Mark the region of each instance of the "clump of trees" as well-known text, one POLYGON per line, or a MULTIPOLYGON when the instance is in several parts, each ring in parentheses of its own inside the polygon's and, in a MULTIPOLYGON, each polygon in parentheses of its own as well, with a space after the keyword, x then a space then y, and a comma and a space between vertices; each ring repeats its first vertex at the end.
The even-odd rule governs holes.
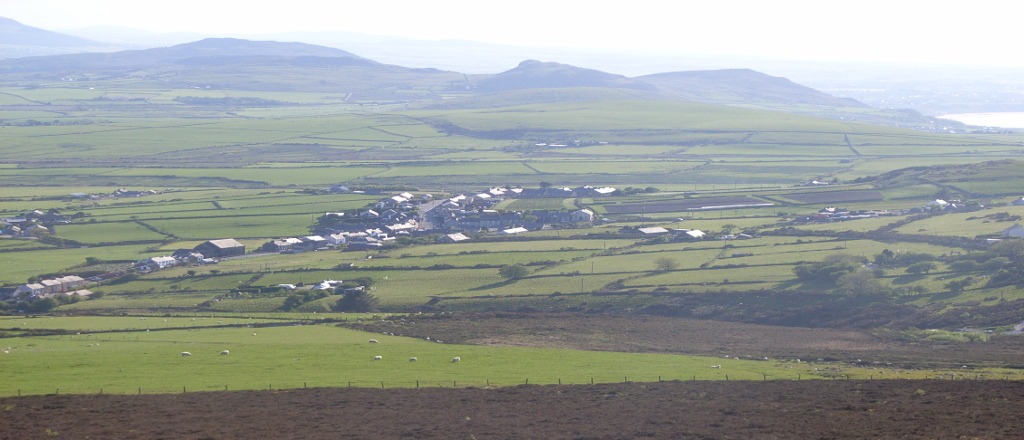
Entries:
POLYGON ((359 313, 375 312, 379 310, 379 299, 374 295, 364 289, 350 289, 345 292, 332 309, 333 311, 359 313))

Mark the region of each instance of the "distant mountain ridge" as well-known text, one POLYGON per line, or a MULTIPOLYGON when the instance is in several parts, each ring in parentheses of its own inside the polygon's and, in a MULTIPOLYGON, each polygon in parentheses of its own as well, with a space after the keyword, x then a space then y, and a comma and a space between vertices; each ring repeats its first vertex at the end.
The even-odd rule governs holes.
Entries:
POLYGON ((377 64, 376 62, 356 55, 344 50, 301 43, 291 43, 267 41, 254 41, 230 38, 209 38, 200 41, 161 48, 122 51, 110 53, 85 53, 12 59, 6 61, 4 69, 7 73, 41 71, 57 69, 86 71, 92 69, 105 70, 121 68, 138 68, 146 66, 174 64, 223 64, 244 59, 263 58, 263 59, 308 57, 343 58, 363 64, 377 64))
POLYGON ((786 78, 776 77, 748 69, 726 69, 718 70, 675 72, 663 73, 641 76, 633 79, 656 86, 660 91, 692 101, 706 103, 740 103, 758 101, 793 104, 808 104, 838 107, 868 107, 864 104, 850 98, 839 98, 793 82, 786 78))
POLYGON ((586 87, 620 88, 655 91, 656 87, 649 84, 631 79, 624 76, 553 62, 544 62, 533 60, 525 60, 513 69, 491 76, 487 77, 476 84, 476 89, 483 93, 515 90, 545 88, 586 87))
POLYGON ((0 16, 0 59, 33 56, 42 56, 80 52, 88 52, 111 51, 124 48, 120 46, 100 42, 25 25, 15 20, 0 16))
MULTIPOLYGON (((166 47, 105 53, 86 53, 7 59, 0 66, 0 82, 12 85, 31 85, 41 81, 129 81, 139 87, 159 87, 267 91, 293 91, 347 93, 346 100, 400 102, 433 108, 495 108, 521 105, 608 100, 685 101, 706 104, 740 106, 841 119, 852 117, 862 121, 864 116, 851 114, 850 109, 868 107, 856 101, 835 97, 785 79, 746 69, 660 73, 633 78, 555 62, 527 60, 506 71, 490 75, 469 75, 432 69, 416 69, 380 63, 344 50, 311 44, 224 38, 208 38, 203 40, 166 47)), ((879 120, 883 122, 890 116, 882 115, 879 120)))

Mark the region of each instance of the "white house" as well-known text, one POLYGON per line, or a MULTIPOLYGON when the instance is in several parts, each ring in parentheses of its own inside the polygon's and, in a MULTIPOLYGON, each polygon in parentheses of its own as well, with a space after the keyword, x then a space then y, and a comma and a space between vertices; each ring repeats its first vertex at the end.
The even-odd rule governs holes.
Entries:
POLYGON ((685 235, 690 238, 695 239, 702 239, 705 235, 705 233, 699 230, 689 230, 684 232, 685 235))
POLYGON ((154 269, 162 269, 173 266, 177 264, 177 260, 170 256, 159 256, 157 257, 152 257, 141 261, 140 263, 147 265, 154 269))
POLYGON ((1016 237, 1020 237, 1024 238, 1024 227, 1019 224, 1014 224, 1014 225, 1002 231, 1002 236, 1016 237))
POLYGON ((594 212, 588 209, 582 209, 577 211, 576 211, 571 214, 571 220, 574 222, 592 222, 594 218, 594 212))
POLYGON ((650 236, 653 235, 658 235, 665 234, 669 232, 668 230, 662 227, 648 227, 646 228, 638 228, 637 231, 644 235, 650 236))

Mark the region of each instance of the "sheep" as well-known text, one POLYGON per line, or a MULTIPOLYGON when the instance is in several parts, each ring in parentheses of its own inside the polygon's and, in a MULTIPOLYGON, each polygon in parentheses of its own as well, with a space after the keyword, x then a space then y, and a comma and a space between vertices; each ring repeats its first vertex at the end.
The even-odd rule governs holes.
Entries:
POLYGON ((382 360, 382 356, 381 356, 377 355, 379 356, 374 356, 374 360, 382 360))
POLYGON ((410 359, 409 357, 409 362, 413 362, 417 361, 417 358, 415 357, 411 357, 410 359))
POLYGON ((254 336, 258 335, 254 332, 253 335, 254 336))
POLYGON ((710 368, 718 369, 721 368, 721 365, 714 365, 710 366, 710 368))
POLYGON ((371 339, 367 342, 372 343, 379 343, 379 341, 375 339, 371 339))
POLYGON ((452 358, 451 362, 455 363, 456 362, 460 362, 461 360, 461 358, 459 357, 455 357, 453 358, 452 358))
POLYGON ((189 352, 181 352, 181 356, 185 357, 193 355, 189 352))
POLYGON ((224 350, 220 352, 220 355, 228 355, 230 354, 229 350, 224 350))
POLYGON ((9 354, 9 351, 7 350, 3 350, 1 351, 0 352, 2 352, 4 354, 9 354))

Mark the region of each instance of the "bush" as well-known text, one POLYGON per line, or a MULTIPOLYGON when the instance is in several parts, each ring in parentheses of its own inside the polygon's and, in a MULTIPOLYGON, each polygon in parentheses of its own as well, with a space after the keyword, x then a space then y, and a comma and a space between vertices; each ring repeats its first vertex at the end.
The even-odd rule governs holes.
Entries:
POLYGON ((379 303, 379 299, 372 294, 363 290, 351 290, 344 293, 341 299, 339 299, 333 308, 334 311, 361 313, 374 312, 378 310, 379 303))
POLYGON ((524 277, 530 273, 529 269, 524 266, 525 265, 518 264, 514 265, 503 266, 499 270, 499 276, 506 279, 516 279, 524 277))

